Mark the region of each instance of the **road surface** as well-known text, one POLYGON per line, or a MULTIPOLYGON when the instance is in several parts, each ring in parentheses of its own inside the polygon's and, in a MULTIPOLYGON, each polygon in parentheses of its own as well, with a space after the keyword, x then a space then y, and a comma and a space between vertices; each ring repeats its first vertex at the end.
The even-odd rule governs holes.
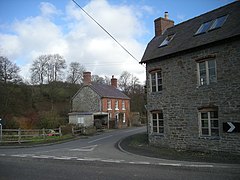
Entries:
POLYGON ((123 138, 133 134, 146 131, 146 127, 142 127, 138 128, 134 128, 114 130, 84 139, 80 139, 69 142, 47 146, 26 148, 14 148, 8 149, 0 148, 0 179, 115 179, 120 179, 124 178, 129 179, 219 179, 239 179, 240 175, 240 169, 239 165, 234 165, 207 163, 189 162, 185 162, 152 158, 136 155, 121 151, 116 147, 117 142, 123 138))

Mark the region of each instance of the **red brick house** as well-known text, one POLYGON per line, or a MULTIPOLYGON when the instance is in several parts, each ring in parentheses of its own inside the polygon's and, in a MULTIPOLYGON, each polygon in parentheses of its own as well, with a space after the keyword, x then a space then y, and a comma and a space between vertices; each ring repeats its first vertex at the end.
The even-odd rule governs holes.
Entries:
POLYGON ((83 77, 84 77, 83 86, 79 90, 73 97, 71 103, 72 103, 71 110, 69 114, 69 124, 81 124, 85 126, 91 126, 94 124, 94 120, 100 120, 102 124, 109 126, 114 124, 114 126, 120 128, 129 125, 130 103, 130 98, 120 91, 117 87, 117 79, 112 76, 111 85, 96 83, 91 81, 91 72, 84 72, 83 77))

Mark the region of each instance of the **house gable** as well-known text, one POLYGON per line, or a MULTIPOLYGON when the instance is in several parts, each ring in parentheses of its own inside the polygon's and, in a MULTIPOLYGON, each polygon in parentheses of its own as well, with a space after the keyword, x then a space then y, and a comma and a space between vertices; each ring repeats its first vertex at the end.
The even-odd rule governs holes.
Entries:
POLYGON ((101 97, 89 86, 84 86, 79 89, 79 90, 72 99, 72 111, 75 112, 97 112, 101 111, 101 97))

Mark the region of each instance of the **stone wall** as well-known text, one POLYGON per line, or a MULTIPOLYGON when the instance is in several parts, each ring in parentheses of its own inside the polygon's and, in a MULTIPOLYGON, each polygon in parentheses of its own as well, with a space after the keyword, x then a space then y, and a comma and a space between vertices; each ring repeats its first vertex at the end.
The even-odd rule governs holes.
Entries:
POLYGON ((101 110, 101 100, 99 95, 88 86, 83 86, 75 97, 73 98, 72 103, 72 112, 100 112, 101 110))
POLYGON ((240 45, 239 41, 235 41, 212 47, 206 47, 206 49, 201 49, 166 59, 147 63, 147 98, 148 120, 150 124, 150 112, 154 110, 162 110, 164 119, 164 135, 151 133, 149 125, 149 139, 152 144, 164 146, 181 149, 188 149, 204 151, 209 151, 213 150, 240 153, 240 133, 229 133, 223 132, 223 122, 240 122, 240 45), (204 137, 200 137, 199 119, 198 116, 199 112, 197 108, 211 105, 218 107, 219 131, 220 131, 219 138, 204 137), (210 57, 215 57, 217 70, 217 83, 201 86, 198 85, 198 76, 196 59, 209 56, 210 57), (163 79, 163 91, 150 93, 149 78, 149 70, 161 67, 163 79))

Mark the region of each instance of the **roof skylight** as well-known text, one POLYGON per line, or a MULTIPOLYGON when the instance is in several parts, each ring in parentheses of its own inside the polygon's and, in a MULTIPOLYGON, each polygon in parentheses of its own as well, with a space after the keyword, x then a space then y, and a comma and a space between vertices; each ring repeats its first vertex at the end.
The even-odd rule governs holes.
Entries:
POLYGON ((173 35, 168 35, 160 45, 159 47, 162 47, 168 45, 173 38, 175 34, 171 34, 173 35))
POLYGON ((208 31, 216 29, 221 28, 225 22, 228 16, 229 15, 225 15, 225 16, 218 17, 217 19, 206 22, 202 24, 201 25, 197 31, 194 35, 196 35, 208 32, 208 31))
POLYGON ((220 17, 214 20, 213 24, 212 25, 209 30, 217 29, 218 28, 222 27, 222 26, 226 20, 227 19, 227 15, 220 17))
POLYGON ((197 32, 196 31, 195 35, 207 32, 211 25, 212 21, 208 21, 208 22, 203 23, 199 28, 197 32))

